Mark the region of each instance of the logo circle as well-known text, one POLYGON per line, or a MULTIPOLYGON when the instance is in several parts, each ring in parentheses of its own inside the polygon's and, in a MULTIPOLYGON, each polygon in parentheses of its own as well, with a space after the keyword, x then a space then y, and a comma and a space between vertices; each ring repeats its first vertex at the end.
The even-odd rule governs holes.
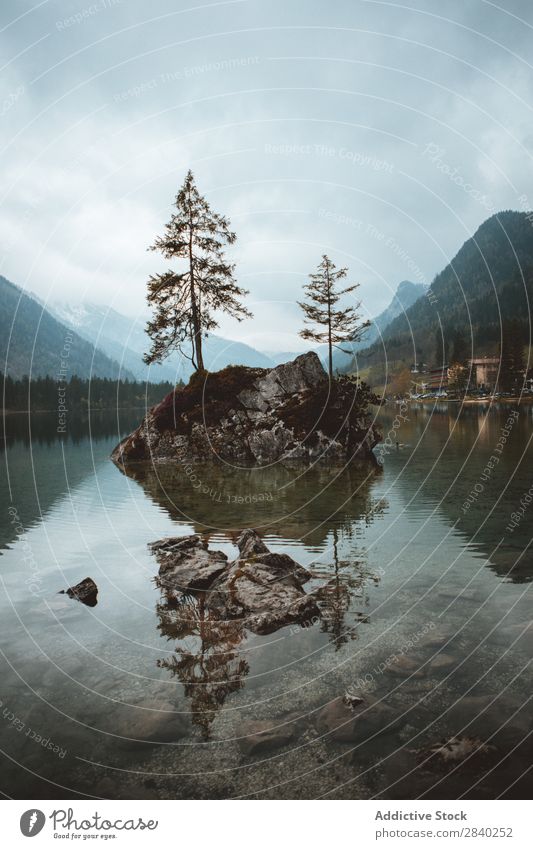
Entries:
POLYGON ((27 837, 32 837, 37 835, 44 827, 46 820, 45 814, 40 809, 29 809, 23 813, 20 819, 20 829, 23 835, 27 837))

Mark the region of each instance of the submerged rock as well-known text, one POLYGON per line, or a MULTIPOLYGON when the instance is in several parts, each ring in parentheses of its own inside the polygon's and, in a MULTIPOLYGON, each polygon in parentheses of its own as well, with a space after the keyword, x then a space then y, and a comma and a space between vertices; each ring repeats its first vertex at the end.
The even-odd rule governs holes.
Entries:
POLYGON ((188 723, 171 702, 165 700, 147 699, 132 706, 120 705, 117 713, 113 718, 113 733, 119 738, 118 742, 123 746, 129 747, 137 742, 149 741, 154 742, 175 742, 184 737, 189 731, 188 723))
POLYGON ((272 751, 288 744, 295 738, 297 731, 296 715, 291 715, 283 719, 271 720, 253 720, 242 722, 238 743, 241 750, 246 756, 254 756, 272 751))
POLYGON ((359 696, 347 692, 344 697, 336 698, 322 709, 318 715, 317 722, 318 731, 322 735, 326 735, 339 742, 353 743, 361 742, 383 733, 390 733, 396 725, 395 715, 391 708, 367 694, 359 696))
POLYGON ((426 756, 433 756, 443 763, 455 763, 464 761, 473 757, 478 757, 486 755, 493 751, 496 748, 477 738, 471 738, 464 736, 458 736, 436 744, 429 748, 426 752, 422 750, 422 755, 426 756))
POLYGON ((87 577, 87 578, 66 590, 59 591, 63 594, 66 593, 70 598, 74 598, 89 606, 94 607, 97 603, 97 599, 98 589, 96 584, 91 577, 87 577))
POLYGON ((320 613, 314 595, 304 593, 302 586, 310 577, 310 573, 289 556, 270 552, 255 531, 249 529, 242 532, 238 540, 239 557, 231 563, 222 552, 208 550, 207 544, 198 536, 160 540, 150 545, 159 563, 159 584, 170 596, 193 592, 208 590, 207 603, 210 610, 222 619, 240 619, 250 631, 260 634, 267 634, 289 624, 302 623, 318 620, 320 613))
POLYGON ((246 466, 263 466, 279 461, 314 462, 323 458, 344 463, 348 460, 363 464, 378 464, 372 452, 381 435, 366 418, 367 405, 375 401, 367 387, 343 377, 331 383, 316 353, 310 352, 271 370, 231 366, 217 373, 197 372, 186 387, 177 389, 149 411, 140 426, 114 449, 111 459, 123 466, 130 462, 148 460, 155 462, 193 462, 217 459, 246 466))
POLYGON ((423 665, 423 661, 412 658, 406 655, 399 655, 394 661, 387 666, 386 671, 388 674, 403 678, 414 678, 419 679, 428 675, 428 667, 423 665))

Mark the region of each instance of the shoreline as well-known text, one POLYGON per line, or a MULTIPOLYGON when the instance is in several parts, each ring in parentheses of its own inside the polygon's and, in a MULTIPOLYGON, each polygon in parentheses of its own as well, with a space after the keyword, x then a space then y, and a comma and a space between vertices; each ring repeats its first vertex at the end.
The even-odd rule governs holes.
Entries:
POLYGON ((473 397, 461 399, 453 398, 432 398, 420 399, 407 398, 402 400, 386 401, 383 405, 394 405, 402 403, 431 404, 436 402, 469 405, 478 405, 482 404, 486 405, 503 404, 509 405, 524 404, 533 404, 533 395, 522 397, 517 396, 513 397, 495 397, 493 396, 478 398, 473 397))
MULTIPOLYGON (((100 407, 79 408, 75 408, 70 411, 73 414, 97 412, 114 412, 128 410, 147 410, 150 408, 143 406, 131 406, 127 405, 127 406, 99 408, 100 407)), ((56 414, 58 410, 54 409, 40 410, 42 409, 8 410, 7 409, 0 411, 1 416, 20 414, 26 415, 45 414, 56 414)))

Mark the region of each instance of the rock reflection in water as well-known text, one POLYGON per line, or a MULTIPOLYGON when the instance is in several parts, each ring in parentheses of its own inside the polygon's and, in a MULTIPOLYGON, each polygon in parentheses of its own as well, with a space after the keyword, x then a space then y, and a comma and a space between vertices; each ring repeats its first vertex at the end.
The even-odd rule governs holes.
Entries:
POLYGON ((195 465, 132 463, 122 471, 139 483, 154 503, 166 510, 175 521, 192 523, 195 531, 202 533, 217 531, 231 538, 245 527, 254 527, 263 533, 270 530, 289 539, 302 540, 308 546, 323 546, 332 527, 341 527, 352 534, 358 521, 371 522, 375 514, 384 511, 386 504, 371 497, 372 486, 380 472, 373 467, 363 471, 352 467, 334 468, 317 465, 306 469, 293 469, 278 465, 266 468, 235 469, 223 464, 199 464, 195 465))
MULTIPOLYGON (((151 546, 161 565, 158 583, 162 596, 157 608, 159 632, 175 644, 172 654, 157 663, 181 681, 190 706, 193 721, 205 741, 212 738, 215 717, 229 698, 244 687, 250 670, 249 636, 254 633, 254 644, 264 636, 288 627, 293 632, 315 628, 320 643, 329 640, 335 651, 358 636, 358 626, 367 621, 368 587, 380 580, 369 568, 359 538, 362 530, 388 507, 386 500, 371 498, 373 478, 349 469, 335 472, 319 469, 305 471, 305 487, 294 471, 279 468, 256 471, 198 467, 199 480, 209 473, 210 488, 207 494, 195 489, 181 467, 154 467, 138 465, 128 470, 155 502, 181 521, 185 515, 206 540, 216 528, 217 534, 239 544, 235 524, 237 516, 241 531, 247 524, 275 529, 276 535, 288 541, 304 539, 315 548, 317 556, 307 567, 311 576, 306 586, 313 615, 273 620, 272 627, 259 627, 254 618, 246 615, 229 618, 214 587, 196 586, 190 579, 190 564, 170 563, 173 540, 164 540, 151 546), (247 492, 252 496, 237 507, 232 500, 237 492, 247 492), (273 498, 259 497, 270 492, 273 498)), ((231 606, 239 607, 235 596, 231 606)))

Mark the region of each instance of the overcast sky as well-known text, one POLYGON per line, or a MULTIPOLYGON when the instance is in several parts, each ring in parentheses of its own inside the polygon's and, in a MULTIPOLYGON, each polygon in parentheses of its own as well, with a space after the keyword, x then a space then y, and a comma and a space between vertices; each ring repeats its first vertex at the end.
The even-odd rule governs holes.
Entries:
POLYGON ((326 251, 338 265, 348 265, 369 317, 384 309, 401 279, 429 283, 485 218, 498 209, 531 209, 533 194, 533 8, 530 0, 446 0, 391 0, 239 0, 210 4, 186 0, 41 0, 3 0, 1 7, 1 139, 2 153, 0 273, 43 299, 105 303, 133 316, 143 311, 147 275, 167 265, 147 249, 170 215, 172 200, 189 166, 214 209, 228 215, 239 238, 231 252, 256 319, 239 325, 221 318, 221 333, 266 350, 295 350, 300 313, 295 302, 308 275, 326 251))

